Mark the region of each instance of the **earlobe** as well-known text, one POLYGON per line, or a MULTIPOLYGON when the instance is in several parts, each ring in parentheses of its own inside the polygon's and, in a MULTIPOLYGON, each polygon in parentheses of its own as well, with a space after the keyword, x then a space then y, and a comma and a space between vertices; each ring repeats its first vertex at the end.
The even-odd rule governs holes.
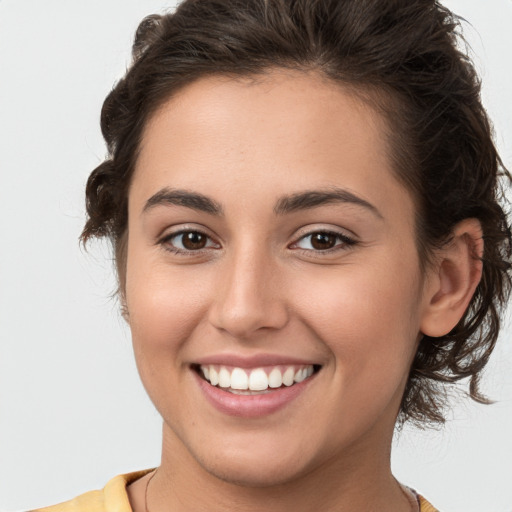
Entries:
POLYGON ((484 247, 481 224, 477 219, 466 219, 455 226, 451 240, 439 251, 437 264, 427 284, 426 297, 426 304, 420 327, 422 333, 432 337, 437 337, 445 335, 455 327, 464 314, 469 304, 482 275, 482 259, 484 247))

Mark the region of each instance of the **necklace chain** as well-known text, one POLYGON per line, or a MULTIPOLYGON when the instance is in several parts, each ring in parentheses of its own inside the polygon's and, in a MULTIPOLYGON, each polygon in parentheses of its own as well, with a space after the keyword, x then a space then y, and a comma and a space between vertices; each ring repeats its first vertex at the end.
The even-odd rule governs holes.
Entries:
POLYGON ((148 512, 147 499, 149 484, 153 478, 156 474, 157 473, 157 469, 155 469, 153 473, 149 478, 147 481, 145 489, 144 499, 145 507, 145 512, 148 512))

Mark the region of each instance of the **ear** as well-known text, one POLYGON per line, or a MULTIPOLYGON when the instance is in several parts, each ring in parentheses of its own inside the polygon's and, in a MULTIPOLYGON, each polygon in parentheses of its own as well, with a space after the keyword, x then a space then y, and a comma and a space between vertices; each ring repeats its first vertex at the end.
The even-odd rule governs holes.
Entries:
POLYGON ((477 219, 465 219, 454 228, 450 242, 438 252, 438 256, 434 270, 429 273, 425 287, 425 307, 421 321, 420 329, 423 334, 433 337, 437 337, 445 335, 455 327, 465 312, 480 280, 482 275, 482 260, 484 246, 481 224, 477 219))

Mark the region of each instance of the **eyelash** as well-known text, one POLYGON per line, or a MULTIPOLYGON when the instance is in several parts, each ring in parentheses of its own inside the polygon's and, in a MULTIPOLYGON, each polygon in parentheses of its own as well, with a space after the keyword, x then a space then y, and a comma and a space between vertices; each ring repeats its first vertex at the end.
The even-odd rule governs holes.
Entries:
MULTIPOLYGON (((303 235, 295 242, 291 245, 296 245, 301 241, 317 234, 327 235, 336 237, 341 243, 337 244, 333 247, 324 250, 306 249, 296 248, 300 251, 309 255, 314 254, 319 256, 323 254, 329 254, 340 251, 347 250, 351 247, 357 245, 358 241, 344 234, 335 231, 327 230, 315 230, 303 235)), ((162 245, 164 249, 174 254, 187 256, 192 255, 200 255, 211 247, 207 247, 197 250, 174 248, 170 243, 172 239, 189 233, 193 233, 201 235, 211 241, 211 237, 202 231, 197 229, 184 229, 168 235, 161 239, 158 243, 162 245)))
POLYGON ((197 229, 184 229, 167 235, 158 242, 164 247, 164 249, 174 254, 182 255, 201 254, 207 249, 205 248, 197 250, 192 250, 182 249, 171 246, 170 241, 173 239, 186 234, 191 233, 199 234, 205 237, 209 240, 212 238, 202 231, 197 229))
POLYGON ((305 252, 309 254, 313 253, 315 256, 319 256, 323 254, 329 254, 335 252, 348 250, 350 247, 355 246, 358 242, 354 239, 346 235, 339 232, 328 230, 316 230, 310 232, 303 235, 295 242, 291 245, 297 245, 301 241, 319 234, 324 235, 332 236, 336 238, 336 242, 341 242, 330 248, 321 250, 321 249, 316 250, 314 249, 296 249, 305 252))

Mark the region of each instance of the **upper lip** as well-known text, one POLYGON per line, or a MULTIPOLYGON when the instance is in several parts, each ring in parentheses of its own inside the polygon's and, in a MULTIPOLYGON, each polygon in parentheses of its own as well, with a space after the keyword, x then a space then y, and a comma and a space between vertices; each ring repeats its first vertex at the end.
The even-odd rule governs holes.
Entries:
POLYGON ((201 366, 212 365, 230 366, 242 368, 255 368, 264 366, 285 365, 318 365, 318 362, 310 359, 299 358, 292 356, 276 354, 257 354, 245 356, 237 354, 219 354, 203 357, 198 359, 193 363, 201 366))

